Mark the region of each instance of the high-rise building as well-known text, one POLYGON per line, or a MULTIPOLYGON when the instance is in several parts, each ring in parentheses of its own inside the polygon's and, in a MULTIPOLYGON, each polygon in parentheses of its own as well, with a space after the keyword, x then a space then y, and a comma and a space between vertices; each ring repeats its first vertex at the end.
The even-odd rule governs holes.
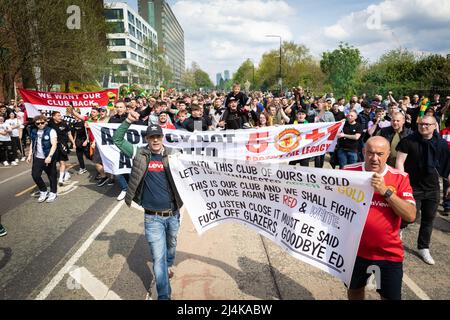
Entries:
POLYGON ((173 75, 173 83, 175 87, 180 88, 182 76, 185 70, 185 61, 184 32, 168 3, 164 0, 138 0, 138 6, 139 14, 155 29, 158 35, 158 46, 162 49, 165 54, 166 60, 169 65, 172 69, 173 75))
POLYGON ((227 81, 231 79, 230 75, 230 71, 229 70, 225 70, 224 73, 224 80, 227 81))
POLYGON ((222 74, 221 73, 217 73, 216 78, 216 86, 219 86, 223 80, 222 74))
POLYGON ((153 71, 151 66, 152 52, 151 48, 157 45, 157 33, 145 20, 126 3, 112 3, 105 6, 105 16, 108 22, 112 24, 112 33, 107 34, 108 46, 109 51, 114 52, 115 56, 113 60, 117 70, 110 75, 108 87, 118 87, 123 84, 129 85, 134 84, 142 85, 146 89, 152 89, 151 80, 153 71))

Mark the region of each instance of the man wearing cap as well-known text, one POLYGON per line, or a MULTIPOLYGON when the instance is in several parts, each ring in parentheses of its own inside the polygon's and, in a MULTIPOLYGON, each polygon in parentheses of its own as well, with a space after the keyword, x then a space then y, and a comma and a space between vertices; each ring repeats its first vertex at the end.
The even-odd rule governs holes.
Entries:
POLYGON ((147 146, 140 148, 130 143, 124 138, 131 124, 139 119, 139 113, 132 111, 127 118, 116 131, 113 137, 114 144, 128 157, 133 159, 133 165, 124 202, 130 207, 133 201, 145 209, 145 236, 149 243, 153 266, 153 271, 159 300, 171 300, 171 288, 169 280, 174 274, 170 270, 174 262, 180 218, 179 209, 184 206, 177 190, 169 167, 168 152, 163 146, 163 130, 158 124, 152 124, 147 128, 146 135, 147 146))

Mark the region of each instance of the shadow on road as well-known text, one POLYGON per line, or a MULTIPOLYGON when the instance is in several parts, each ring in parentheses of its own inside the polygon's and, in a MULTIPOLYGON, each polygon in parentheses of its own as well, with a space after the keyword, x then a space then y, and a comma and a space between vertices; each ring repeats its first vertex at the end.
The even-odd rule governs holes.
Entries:
POLYGON ((11 259, 12 255, 12 249, 8 247, 6 248, 0 247, 0 252, 3 252, 3 255, 0 261, 0 270, 2 270, 8 263, 11 259))

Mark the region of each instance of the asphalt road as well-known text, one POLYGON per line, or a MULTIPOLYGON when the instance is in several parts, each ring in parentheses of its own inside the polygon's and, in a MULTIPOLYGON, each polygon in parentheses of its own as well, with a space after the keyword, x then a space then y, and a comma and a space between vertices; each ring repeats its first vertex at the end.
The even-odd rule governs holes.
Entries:
MULTIPOLYGON (((124 299, 141 300, 146 298, 152 280, 148 246, 143 235, 143 213, 135 208, 129 208, 115 199, 120 190, 115 186, 98 188, 89 173, 78 175, 76 159, 71 157, 72 179, 62 188, 56 202, 39 204, 30 194, 35 191, 29 165, 22 163, 17 167, 0 168, 0 215, 9 235, 0 239, 0 299, 124 299)), ((341 300, 346 299, 345 287, 339 280, 291 257, 275 244, 239 224, 231 223, 217 227, 200 237, 195 231, 188 215, 184 213, 178 244, 175 276, 172 280, 173 299, 236 299, 240 300, 255 299, 341 300)), ((450 222, 448 218, 437 216, 433 234, 431 251, 437 264, 429 267, 418 258, 416 247, 418 225, 412 225, 404 232, 405 259, 404 270, 403 299, 450 299, 450 222)), ((373 290, 368 293, 368 299, 379 299, 373 290)), ((88 169, 91 174, 96 170, 89 164, 88 169)))

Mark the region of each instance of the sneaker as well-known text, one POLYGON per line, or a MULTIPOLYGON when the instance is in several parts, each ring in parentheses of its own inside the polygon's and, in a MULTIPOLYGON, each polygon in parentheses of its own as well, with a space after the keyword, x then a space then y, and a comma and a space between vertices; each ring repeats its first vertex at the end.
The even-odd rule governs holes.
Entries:
POLYGON ((58 184, 60 187, 64 185, 64 183, 63 179, 60 178, 58 182, 58 184))
POLYGON ((5 228, 0 224, 0 237, 2 237, 8 234, 7 233, 7 232, 5 228))
POLYGON ((69 172, 66 172, 63 179, 64 182, 69 181, 67 180, 71 179, 71 176, 69 172))
POLYGON ((51 203, 55 201, 57 197, 57 194, 55 193, 49 193, 49 195, 46 201, 47 203, 51 203))
POLYGON ((115 182, 113 178, 109 178, 107 182, 107 185, 110 186, 114 185, 115 182))
POLYGON ((435 263, 435 262, 431 255, 429 251, 429 249, 419 249, 419 255, 423 260, 426 263, 430 265, 434 265, 435 263))
POLYGON ((102 187, 108 182, 109 178, 108 177, 105 177, 101 178, 97 184, 98 187, 102 187))
POLYGON ((5 166, 9 166, 9 163, 6 161, 4 161, 3 164, 5 166))
POLYGON ((38 200, 38 203, 41 203, 45 201, 46 200, 49 193, 47 191, 45 192, 40 192, 40 196, 38 200))
POLYGON ((80 168, 78 172, 79 175, 81 175, 87 172, 88 171, 84 168, 80 168))
POLYGON ((124 200, 126 195, 127 191, 121 191, 121 192, 117 198, 117 201, 121 201, 124 200))
POLYGON ((19 160, 22 162, 24 162, 26 159, 26 157, 23 157, 19 160))
POLYGON ((18 163, 16 161, 12 161, 11 164, 13 166, 18 166, 18 163))
POLYGON ((102 179, 103 178, 99 175, 101 174, 97 174, 97 175, 94 179, 98 181, 102 179))

